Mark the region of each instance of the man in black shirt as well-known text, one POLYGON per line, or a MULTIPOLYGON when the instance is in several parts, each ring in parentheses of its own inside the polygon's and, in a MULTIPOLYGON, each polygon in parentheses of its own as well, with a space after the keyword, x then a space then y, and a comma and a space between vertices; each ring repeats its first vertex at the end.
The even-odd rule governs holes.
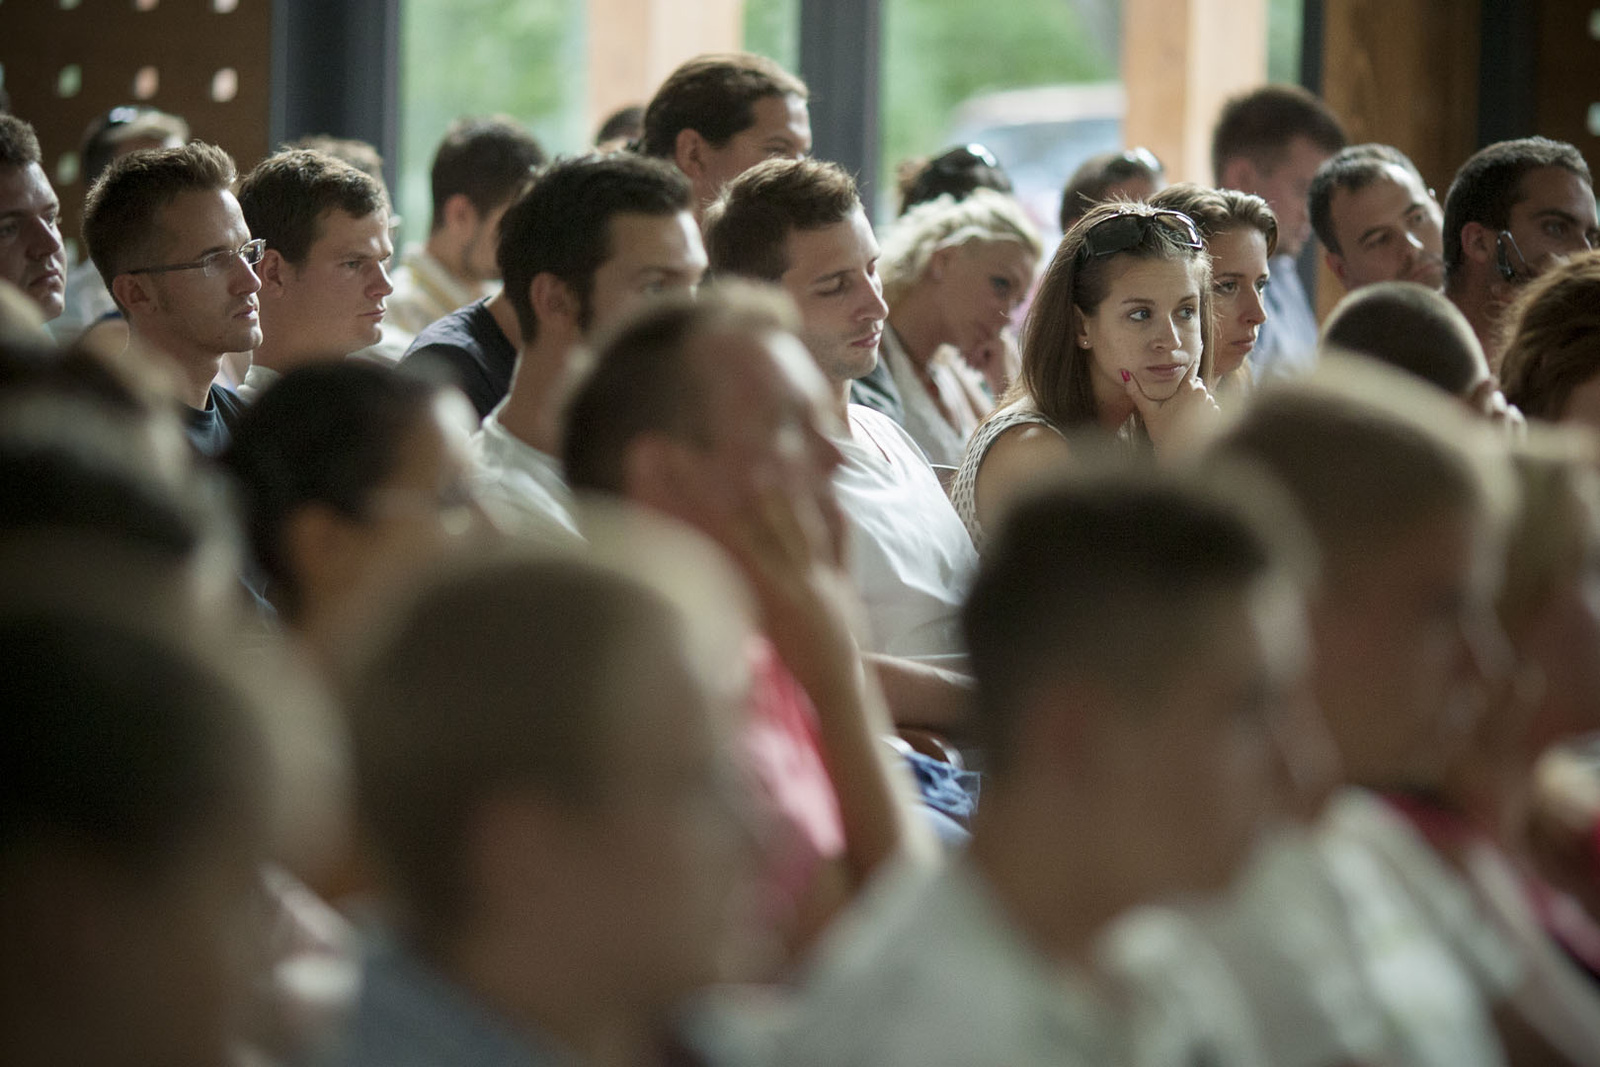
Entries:
POLYGON ((503 290, 491 297, 479 299, 433 322, 419 333, 400 361, 406 368, 441 376, 462 389, 482 419, 508 394, 518 354, 516 339, 519 335, 516 313, 503 290))
POLYGON ((257 296, 261 283, 253 268, 262 256, 262 242, 253 241, 230 186, 237 175, 231 156, 216 146, 195 142, 179 148, 136 151, 113 162, 87 196, 83 234, 91 256, 129 326, 129 350, 157 365, 172 369, 177 398, 184 404, 190 440, 201 453, 213 457, 225 447, 243 406, 233 392, 213 383, 225 353, 251 351, 261 343, 257 296))

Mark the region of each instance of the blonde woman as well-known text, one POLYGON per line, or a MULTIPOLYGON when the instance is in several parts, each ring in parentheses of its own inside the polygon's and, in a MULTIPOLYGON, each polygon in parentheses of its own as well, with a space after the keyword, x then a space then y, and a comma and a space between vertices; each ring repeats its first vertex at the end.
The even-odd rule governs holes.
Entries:
POLYGON ((1040 238, 1018 203, 1008 195, 980 188, 958 203, 946 195, 913 208, 899 220, 884 241, 880 270, 889 314, 880 352, 903 402, 904 427, 935 465, 955 466, 960 462, 968 437, 992 408, 994 399, 982 376, 962 358, 996 342, 1031 287, 1042 249, 1040 238))

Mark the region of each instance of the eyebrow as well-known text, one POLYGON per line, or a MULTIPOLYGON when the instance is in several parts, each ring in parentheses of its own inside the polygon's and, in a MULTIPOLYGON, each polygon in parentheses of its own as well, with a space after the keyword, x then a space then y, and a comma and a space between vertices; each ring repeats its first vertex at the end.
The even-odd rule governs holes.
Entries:
POLYGON ((1576 216, 1562 209, 1551 207, 1535 212, 1533 217, 1537 219, 1551 217, 1576 225, 1580 223, 1576 216))

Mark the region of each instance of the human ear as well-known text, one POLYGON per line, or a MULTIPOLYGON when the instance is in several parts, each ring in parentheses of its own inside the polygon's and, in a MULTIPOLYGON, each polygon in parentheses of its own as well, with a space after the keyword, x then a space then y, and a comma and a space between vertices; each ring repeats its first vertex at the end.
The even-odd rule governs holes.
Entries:
POLYGON ((569 286, 554 274, 542 271, 534 277, 530 284, 529 296, 541 333, 549 328, 576 332, 581 316, 578 299, 569 286))
POLYGON ((941 281, 953 256, 962 251, 958 247, 946 247, 935 251, 930 258, 927 270, 927 277, 934 281, 941 281))
POLYGON ((1495 261, 1497 253, 1496 243, 1498 234, 1482 224, 1476 221, 1464 223, 1461 232, 1461 241, 1463 254, 1477 264, 1486 265, 1495 261))
POLYGON ((284 288, 284 276, 289 266, 279 251, 270 249, 265 250, 255 270, 262 283, 262 292, 276 296, 281 295, 284 288))
POLYGON ((476 229, 479 222, 480 214, 468 196, 462 192, 448 197, 444 206, 444 224, 446 229, 459 233, 469 233, 476 229))
POLYGON ((708 157, 711 146, 698 131, 687 128, 679 131, 674 146, 674 162, 681 171, 692 180, 699 180, 705 178, 709 165, 708 157))
POLYGON ((125 273, 116 275, 111 282, 110 290, 117 304, 128 313, 132 313, 135 309, 147 309, 157 304, 156 298, 149 275, 125 273))
POLYGON ((1346 274, 1348 268, 1342 256, 1327 250, 1325 254, 1325 262, 1330 270, 1348 290, 1349 286, 1346 274))

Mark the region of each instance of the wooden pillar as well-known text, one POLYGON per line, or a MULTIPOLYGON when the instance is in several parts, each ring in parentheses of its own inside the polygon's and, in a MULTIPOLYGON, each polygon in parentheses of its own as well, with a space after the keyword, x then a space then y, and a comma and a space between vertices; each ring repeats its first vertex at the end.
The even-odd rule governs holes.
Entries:
POLYGON ((1225 99, 1266 81, 1267 12, 1265 0, 1126 0, 1123 9, 1123 79, 1128 99, 1124 130, 1126 144, 1147 146, 1165 163, 1170 181, 1212 182, 1210 151, 1211 129, 1225 99))
POLYGON ((667 75, 685 60, 702 53, 741 50, 743 30, 743 0, 704 0, 690 5, 671 0, 588 0, 588 115, 591 132, 606 117, 624 105, 645 105, 667 75))

